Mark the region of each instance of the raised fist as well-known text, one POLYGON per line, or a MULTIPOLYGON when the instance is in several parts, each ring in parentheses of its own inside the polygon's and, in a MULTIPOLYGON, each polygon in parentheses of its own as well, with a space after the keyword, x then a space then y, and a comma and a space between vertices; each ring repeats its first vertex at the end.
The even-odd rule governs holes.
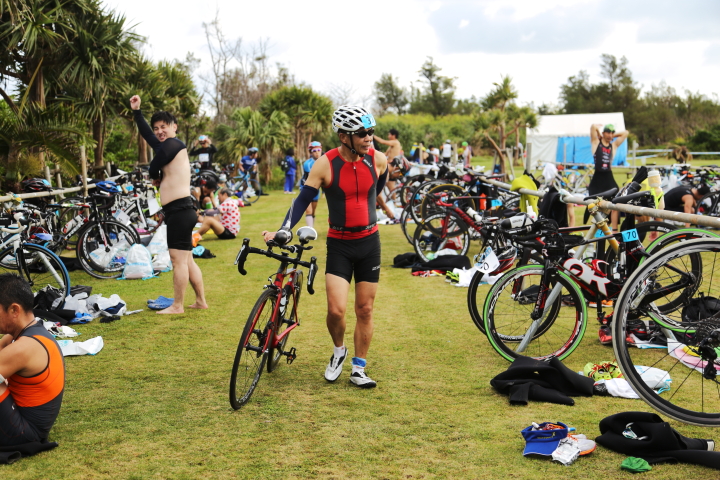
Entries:
POLYGON ((132 110, 138 110, 140 109, 141 101, 140 97, 137 95, 135 95, 130 98, 130 106, 132 110))

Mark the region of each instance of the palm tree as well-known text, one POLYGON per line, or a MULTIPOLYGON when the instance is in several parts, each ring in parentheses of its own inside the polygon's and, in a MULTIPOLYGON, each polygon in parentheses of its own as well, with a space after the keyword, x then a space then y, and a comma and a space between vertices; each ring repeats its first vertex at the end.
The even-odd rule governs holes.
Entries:
POLYGON ((313 91, 310 87, 300 86, 285 86, 269 94, 260 102, 259 111, 268 119, 273 112, 284 112, 291 123, 294 147, 296 152, 304 152, 313 136, 329 130, 334 109, 330 99, 313 91))
POLYGON ((60 105, 53 105, 44 109, 38 102, 27 102, 27 96, 15 109, 5 102, 0 102, 0 157, 4 157, 6 180, 11 183, 17 183, 25 173, 38 174, 42 167, 42 161, 36 152, 47 154, 67 172, 73 174, 77 173, 77 142, 90 143, 89 138, 75 116, 66 108, 60 105))
MULTIPOLYGON (((286 114, 280 111, 272 111, 267 117, 249 107, 234 110, 231 119, 236 126, 220 125, 217 129, 216 136, 221 143, 219 149, 219 154, 231 158, 237 163, 248 149, 253 146, 259 149, 261 158, 268 159, 283 152, 290 145, 291 131, 291 124, 286 114)), ((269 161, 260 163, 260 170, 264 183, 268 183, 272 177, 271 167, 269 161)))

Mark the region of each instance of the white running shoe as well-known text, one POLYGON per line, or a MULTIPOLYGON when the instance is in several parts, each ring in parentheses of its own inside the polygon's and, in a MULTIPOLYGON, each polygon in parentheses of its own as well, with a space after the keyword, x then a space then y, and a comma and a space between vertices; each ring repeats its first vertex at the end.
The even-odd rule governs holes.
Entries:
POLYGON ((375 381, 370 378, 365 374, 364 370, 359 370, 352 373, 350 377, 350 381, 354 384, 361 388, 373 388, 377 385, 375 381))
POLYGON ((343 364, 347 356, 347 350, 346 348, 343 356, 338 358, 333 354, 327 367, 324 375, 326 380, 330 382, 335 382, 342 372, 343 364))

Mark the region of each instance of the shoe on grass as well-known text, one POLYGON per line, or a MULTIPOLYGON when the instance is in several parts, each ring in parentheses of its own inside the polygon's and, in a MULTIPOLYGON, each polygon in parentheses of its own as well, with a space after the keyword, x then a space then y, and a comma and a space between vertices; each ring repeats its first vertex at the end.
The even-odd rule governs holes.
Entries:
POLYGON ((342 357, 337 357, 333 354, 327 367, 324 375, 326 380, 330 382, 335 382, 342 372, 343 364, 347 356, 347 347, 342 357))
POLYGON ((365 374, 364 370, 357 370, 352 373, 350 377, 350 381, 357 386, 361 388, 373 388, 377 385, 375 381, 370 378, 365 374))

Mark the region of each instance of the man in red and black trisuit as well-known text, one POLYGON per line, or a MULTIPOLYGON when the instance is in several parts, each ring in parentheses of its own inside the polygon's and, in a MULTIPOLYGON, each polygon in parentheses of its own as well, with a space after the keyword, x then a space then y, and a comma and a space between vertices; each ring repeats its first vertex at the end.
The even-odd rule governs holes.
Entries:
MULTIPOLYGON (((372 148, 375 119, 366 109, 355 106, 341 106, 333 113, 333 128, 338 134, 342 146, 329 151, 315 162, 307 180, 285 219, 282 229, 289 230, 299 221, 320 187, 324 190, 329 210, 329 228, 327 242, 326 284, 328 307, 327 326, 334 344, 334 350, 325 372, 325 379, 333 383, 340 376, 347 352, 344 342, 346 309, 351 279, 355 278, 355 309, 357 320, 354 336, 355 355, 352 359, 351 383, 363 388, 372 388, 377 384, 365 374, 366 359, 373 333, 373 307, 380 274, 380 240, 376 220, 375 199, 387 180, 387 159, 384 154, 372 148)), ((266 243, 275 237, 275 232, 263 232, 266 243)))
POLYGON ((0 333, 5 334, 0 340, 0 447, 45 442, 61 408, 65 382, 65 368, 62 352, 54 338, 34 316, 33 311, 34 296, 27 282, 15 274, 0 274, 0 333))

